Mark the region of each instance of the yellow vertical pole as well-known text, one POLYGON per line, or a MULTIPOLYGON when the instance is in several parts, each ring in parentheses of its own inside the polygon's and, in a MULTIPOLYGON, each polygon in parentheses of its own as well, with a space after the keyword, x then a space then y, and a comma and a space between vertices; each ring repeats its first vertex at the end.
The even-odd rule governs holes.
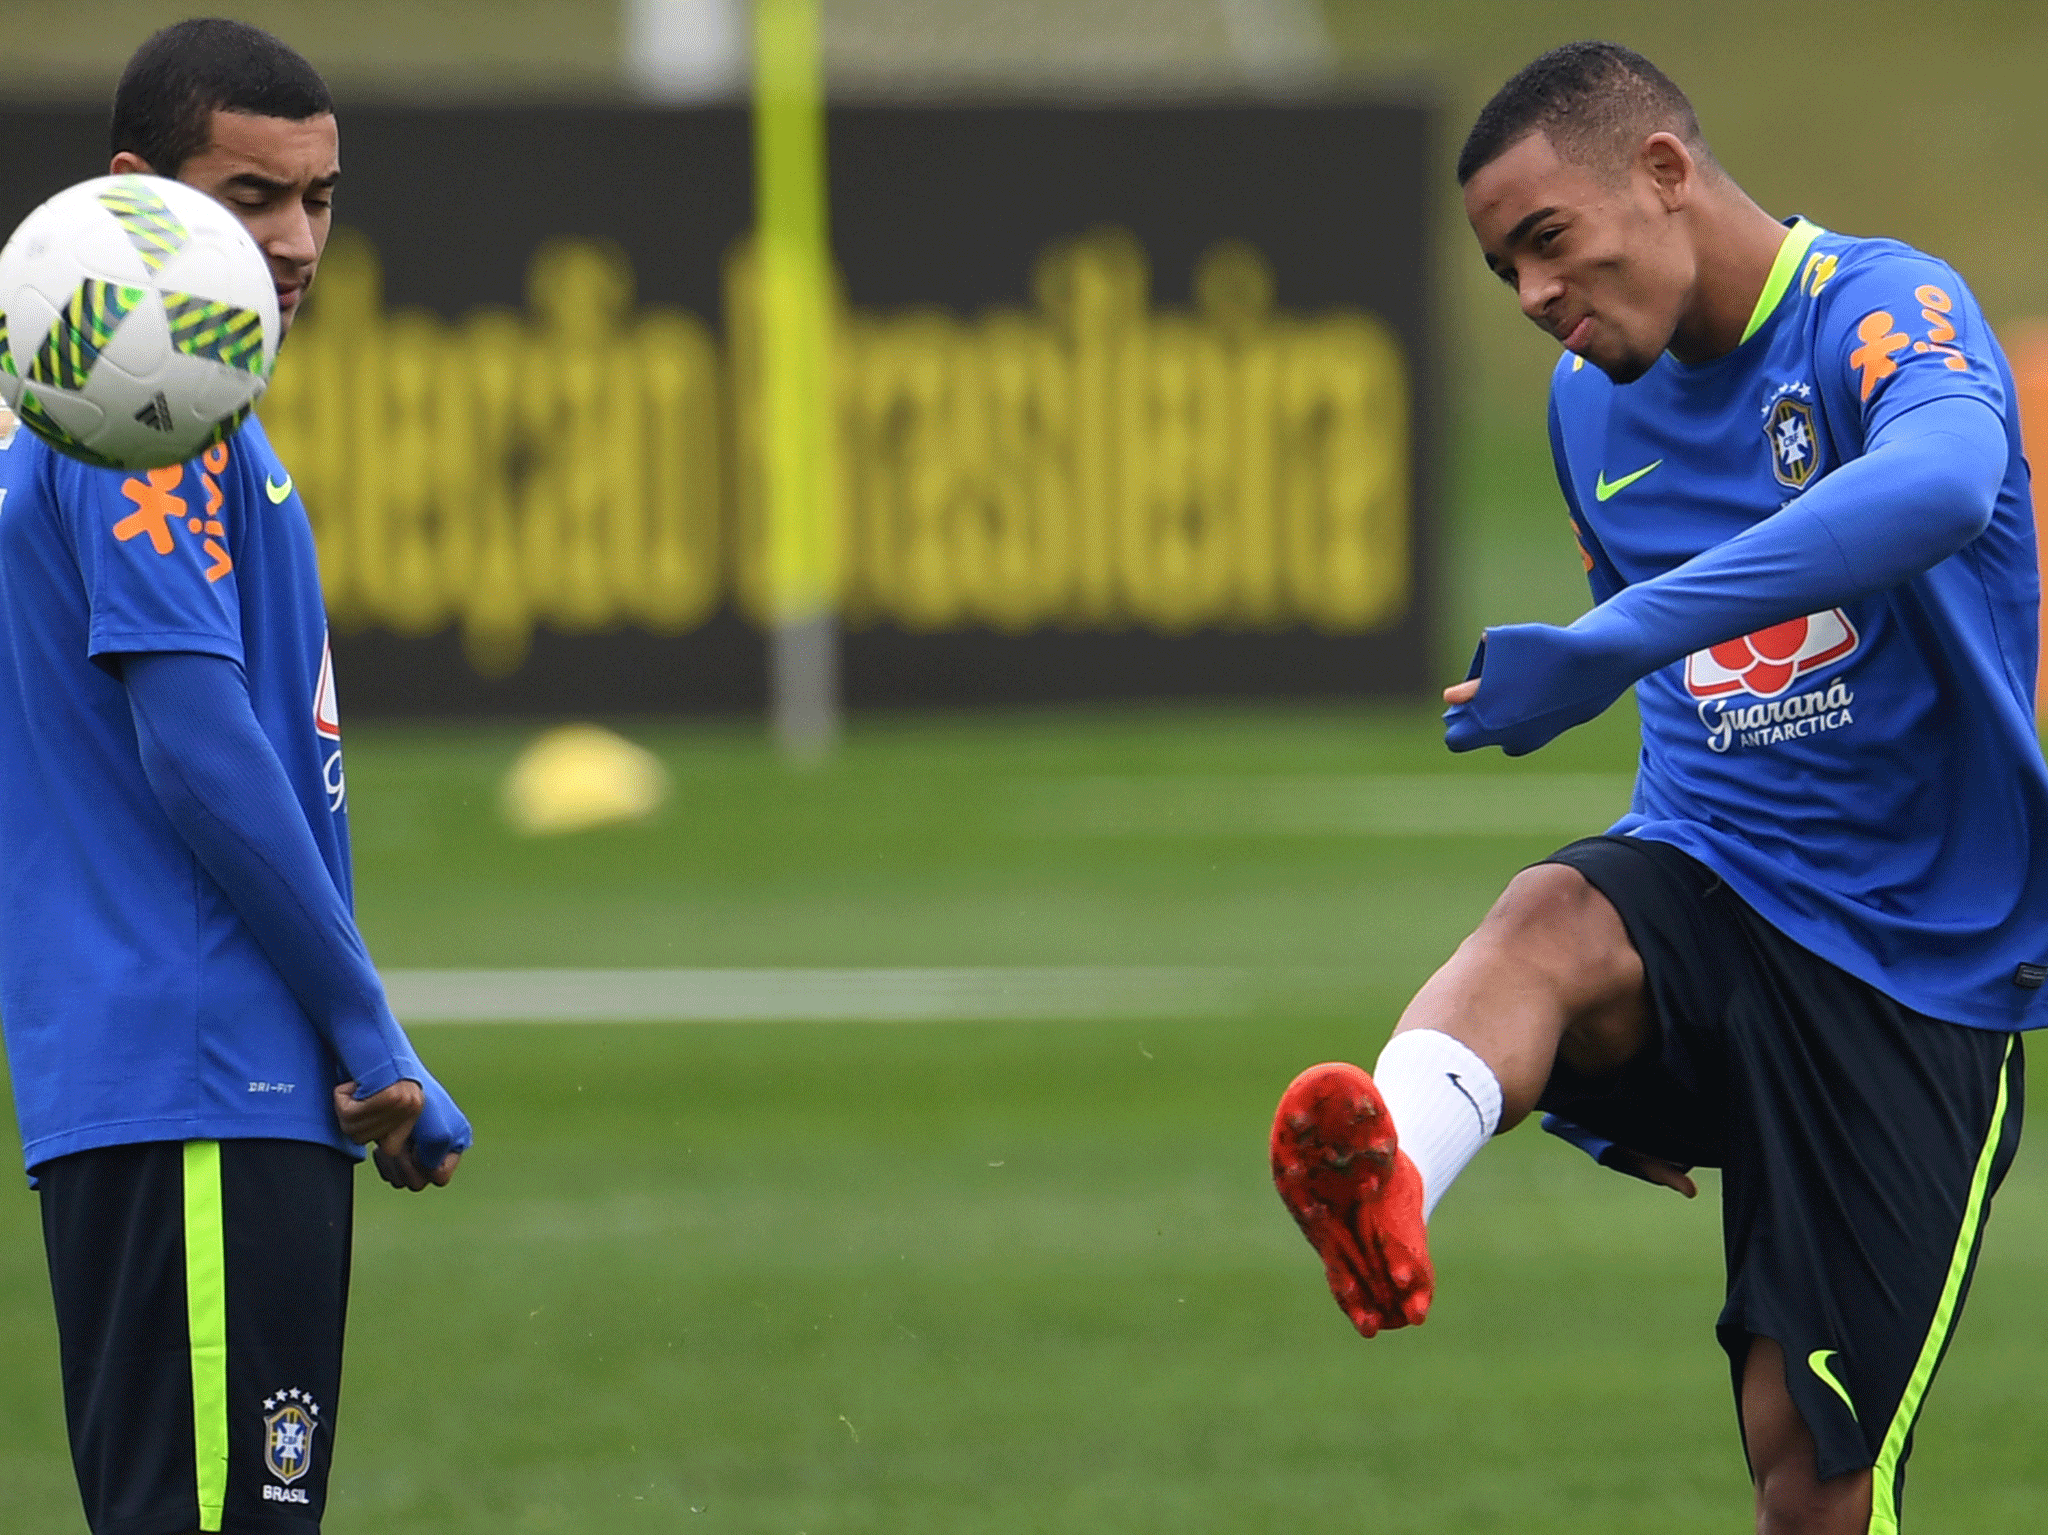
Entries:
POLYGON ((754 131, 757 235, 762 285, 762 365, 771 701, 776 737, 797 758, 814 758, 829 750, 837 732, 837 539, 830 323, 830 264, 825 161, 826 140, 819 0, 754 0, 754 131))

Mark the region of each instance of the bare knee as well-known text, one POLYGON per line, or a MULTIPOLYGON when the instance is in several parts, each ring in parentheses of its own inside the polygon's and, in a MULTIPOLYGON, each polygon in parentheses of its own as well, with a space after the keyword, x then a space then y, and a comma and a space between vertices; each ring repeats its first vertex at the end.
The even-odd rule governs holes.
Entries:
POLYGON ((1518 872, 1495 902, 1475 935, 1539 949, 1567 946, 1582 948, 1617 941, 1627 947, 1626 934, 1610 903, 1580 873, 1565 864, 1537 864, 1518 872))
POLYGON ((1756 1523, 1757 1535, 1864 1535, 1870 1519, 1870 1474, 1867 1470, 1835 1477, 1824 1482, 1814 1479, 1810 1465, 1803 1477, 1776 1477, 1758 1480, 1756 1523))
POLYGON ((1558 864, 1539 864, 1515 876, 1470 941, 1553 993, 1564 1019, 1557 1053, 1576 1069, 1592 1075, 1616 1069, 1633 1057, 1643 1041, 1647 1012, 1642 964, 1617 913, 1607 899, 1573 868, 1558 864))
POLYGON ((1398 1029, 1430 1028, 1451 1034, 1476 1052, 1494 1072, 1502 1091, 1501 1130, 1508 1129, 1533 1109, 1559 1057, 1578 1070, 1594 1074, 1625 1064, 1645 1038, 1647 1010, 1640 962, 1612 905, 1575 871, 1560 865, 1539 865, 1516 876, 1477 929, 1420 990, 1403 1015, 1398 1029))

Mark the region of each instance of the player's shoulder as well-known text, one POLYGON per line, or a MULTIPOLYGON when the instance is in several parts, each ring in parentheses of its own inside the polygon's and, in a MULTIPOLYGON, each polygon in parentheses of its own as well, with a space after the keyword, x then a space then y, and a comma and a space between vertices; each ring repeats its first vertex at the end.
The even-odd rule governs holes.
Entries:
POLYGON ((252 412, 247 416, 228 440, 234 450, 247 455, 253 460, 274 463, 278 461, 259 416, 252 412))
POLYGON ((289 484, 290 476, 272 445, 262 424, 256 415, 250 414, 226 442, 230 460, 237 463, 251 482, 264 481, 289 484))
POLYGON ((0 421, 0 484, 19 494, 34 486, 56 506, 74 514, 98 508, 131 508, 152 494, 192 499, 207 485, 230 501, 237 497, 237 482, 249 476, 226 472, 237 458, 260 484, 268 474, 289 482, 253 415, 233 433, 190 460, 156 468, 136 469, 87 462, 62 452, 10 416, 0 421))
POLYGON ((1567 352, 1559 358, 1552 372, 1550 386, 1551 410, 1556 426, 1568 436, 1581 426, 1604 418, 1616 385, 1599 367, 1588 364, 1583 356, 1567 352))
POLYGON ((192 485, 205 485, 210 496, 217 493, 233 506, 262 501, 260 487, 268 483, 290 482, 254 413, 184 466, 185 479, 192 485))
POLYGON ((0 403, 0 476, 5 476, 10 469, 18 472, 27 467, 34 456, 32 445, 38 441, 32 432, 27 431, 4 403, 0 403))
POLYGON ((1833 325, 1852 325, 1875 307, 1924 305, 1929 301, 1919 290, 1932 286, 1943 303, 1975 303, 1960 273, 1943 259, 1894 238, 1845 235, 1823 230, 1811 244, 1794 285, 1798 300, 1810 306, 1815 327, 1824 330, 1833 325))
POLYGON ((1818 277, 1824 268, 1829 277, 1881 275, 1891 270, 1914 271, 1935 268, 1952 273, 1954 269, 1941 258, 1891 237, 1851 235, 1824 229, 1815 234, 1805 265, 1818 277))
POLYGON ((297 505, 296 490, 291 472, 273 446, 260 420, 252 413, 229 441, 233 471, 229 477, 250 505, 262 512, 274 507, 297 505))
POLYGON ((1611 380, 1600 368, 1589 364, 1583 356, 1567 351, 1560 355, 1551 374, 1551 392, 1554 399, 1577 401, 1604 395, 1614 387, 1611 380))
POLYGON ((58 471, 75 463, 57 452, 4 408, 0 406, 0 484, 17 508, 32 496, 55 497, 58 471))

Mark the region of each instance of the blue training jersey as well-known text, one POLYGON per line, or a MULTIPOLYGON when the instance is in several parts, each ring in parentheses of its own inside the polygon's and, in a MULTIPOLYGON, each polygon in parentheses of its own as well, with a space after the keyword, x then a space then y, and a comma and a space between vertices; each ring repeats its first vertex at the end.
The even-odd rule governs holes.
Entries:
POLYGON ((141 1141, 265 1137, 312 1141, 361 1155, 340 1133, 330 1095, 344 1074, 274 965, 170 822, 144 775, 126 690, 109 663, 127 652, 193 652, 225 657, 243 667, 257 721, 278 755, 344 905, 351 899, 346 793, 325 617, 310 523, 290 478, 253 418, 226 443, 185 464, 139 474, 89 467, 59 455, 25 429, 0 438, 0 1009, 27 1166, 92 1147, 141 1141))
POLYGON ((2033 714, 2040 596, 2031 501, 2010 370, 1969 289, 1948 265, 1894 241, 1847 238, 1795 220, 1745 339, 1732 353, 1695 367, 1665 355, 1640 380, 1622 387, 1573 356, 1559 362, 1550 396, 1553 455, 1597 600, 1670 569, 1772 514, 1864 448, 1884 423, 1931 400, 1958 395, 1985 401, 2006 423, 2006 468, 1989 528, 1955 555, 1894 589, 1712 645, 1638 682, 1643 744, 1632 810, 1613 830, 1668 842, 1701 859, 1786 936, 1913 1009, 1958 1023, 2001 1030, 2048 1023, 2048 785, 2033 714))

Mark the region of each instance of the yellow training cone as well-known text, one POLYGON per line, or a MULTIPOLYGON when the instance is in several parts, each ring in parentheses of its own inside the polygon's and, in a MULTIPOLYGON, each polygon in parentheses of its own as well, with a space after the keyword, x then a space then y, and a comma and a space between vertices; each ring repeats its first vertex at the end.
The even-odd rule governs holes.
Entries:
POLYGON ((505 779, 500 797, 504 814, 514 829, 525 835, 559 834, 645 818, 659 808, 667 794, 667 771, 651 753, 611 731, 593 725, 567 725, 543 733, 520 754, 505 779))

